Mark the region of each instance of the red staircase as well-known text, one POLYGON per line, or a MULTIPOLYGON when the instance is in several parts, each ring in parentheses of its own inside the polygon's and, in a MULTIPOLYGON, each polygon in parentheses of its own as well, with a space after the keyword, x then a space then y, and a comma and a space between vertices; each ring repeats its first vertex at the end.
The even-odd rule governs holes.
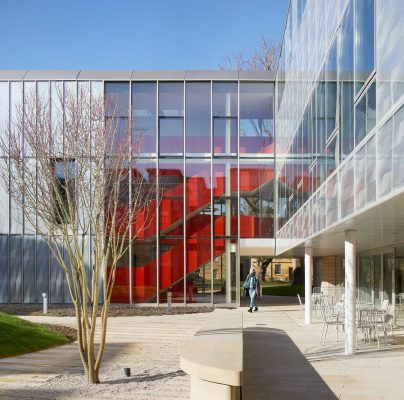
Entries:
MULTIPOLYGON (((178 291, 178 299, 183 298, 184 272, 184 258, 186 258, 186 275, 190 274, 202 266, 210 262, 212 257, 211 246, 211 191, 205 178, 193 176, 187 179, 185 190, 187 199, 185 220, 186 226, 186 251, 184 251, 183 230, 183 201, 184 185, 181 171, 169 171, 164 171, 171 176, 177 175, 179 183, 164 192, 160 205, 160 225, 159 288, 157 288, 157 258, 144 265, 132 267, 132 300, 136 303, 155 301, 158 289, 163 295, 171 286, 174 292, 178 291)), ((156 207, 156 201, 152 200, 147 210, 139 212, 132 228, 133 233, 137 235, 137 240, 156 240, 156 225, 155 221, 156 207)), ((247 169, 240 171, 240 193, 253 192, 274 178, 273 171, 264 172, 255 168, 247 169)), ((112 295, 111 301, 115 303, 129 303, 129 267, 121 266, 116 269, 115 284, 112 295)), ((263 223, 268 225, 269 230, 272 226, 272 218, 263 219, 250 216, 240 216, 240 237, 254 237, 263 223)), ((225 216, 218 214, 215 206, 213 221, 214 236, 225 236, 225 216)), ((223 197, 225 192, 225 177, 217 177, 214 182, 213 193, 214 198, 223 197)), ((213 243, 213 258, 223 253, 225 244, 223 238, 214 238, 213 243)), ((237 196, 237 168, 231 168, 231 188, 232 196, 237 196)), ((237 216, 231 216, 231 227, 232 235, 237 235, 237 216)))

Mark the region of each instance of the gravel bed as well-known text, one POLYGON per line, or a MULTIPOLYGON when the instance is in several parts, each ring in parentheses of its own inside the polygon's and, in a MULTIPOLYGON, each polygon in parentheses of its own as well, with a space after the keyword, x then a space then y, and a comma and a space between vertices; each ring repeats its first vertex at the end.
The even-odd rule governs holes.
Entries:
POLYGON ((189 387, 190 383, 189 376, 175 366, 157 366, 131 365, 132 375, 128 378, 124 375, 122 365, 115 363, 102 368, 100 375, 101 383, 92 385, 88 384, 85 377, 82 373, 73 373, 51 376, 36 376, 13 385, 8 384, 8 390, 2 390, 0 385, 0 399, 17 399, 21 400, 42 399, 74 400, 81 399, 102 399, 125 400, 129 399, 144 400, 188 400, 190 393, 189 387))
POLYGON ((189 399, 189 377, 181 370, 174 367, 148 366, 131 366, 132 375, 128 378, 124 375, 122 366, 118 364, 113 364, 101 370, 100 378, 101 384, 91 385, 87 384, 83 375, 78 373, 74 374, 56 376, 43 383, 41 388, 43 392, 50 392, 54 393, 59 391, 63 392, 65 398, 99 399, 127 399, 132 398, 149 400, 154 399, 189 399))
POLYGON ((69 342, 75 342, 77 339, 77 330, 73 328, 60 325, 56 325, 44 323, 40 323, 39 325, 43 326, 49 330, 58 333, 65 335, 69 342))
MULTIPOLYGON (((172 315, 181 314, 204 313, 211 312, 215 309, 210 306, 173 306, 169 311, 166 306, 144 306, 116 305, 110 305, 109 317, 134 316, 149 316, 172 315)), ((38 316, 42 315, 42 304, 18 304, 6 305, 0 305, 0 312, 4 312, 12 315, 25 316, 38 316)), ((74 307, 69 305, 50 305, 48 308, 48 316, 65 317, 75 317, 75 312, 74 307)), ((100 317, 101 307, 99 309, 98 315, 100 317)))

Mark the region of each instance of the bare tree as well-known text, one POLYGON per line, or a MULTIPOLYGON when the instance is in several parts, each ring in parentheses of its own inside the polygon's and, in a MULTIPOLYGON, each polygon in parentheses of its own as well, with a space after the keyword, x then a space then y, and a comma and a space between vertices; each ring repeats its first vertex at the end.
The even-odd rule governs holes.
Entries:
POLYGON ((281 44, 273 41, 273 40, 262 36, 259 43, 259 47, 253 50, 251 54, 245 54, 244 50, 240 50, 236 53, 224 57, 222 64, 219 65, 220 69, 225 70, 267 70, 274 71, 277 67, 281 48, 281 44))
POLYGON ((15 105, 15 111, 1 144, 1 150, 5 156, 0 167, 0 183, 10 195, 16 207, 20 209, 26 225, 30 225, 45 241, 64 273, 70 296, 75 308, 78 334, 78 348, 88 383, 98 383, 100 368, 106 343, 107 320, 117 263, 128 249, 129 243, 152 222, 157 199, 155 185, 140 165, 138 157, 142 138, 133 138, 130 131, 131 121, 126 121, 126 128, 117 116, 118 105, 104 104, 103 98, 91 98, 89 91, 81 90, 78 94, 66 91, 58 94, 57 105, 33 92, 25 96, 23 104, 15 105), (84 238, 91 238, 92 250, 91 265, 86 265, 86 248, 84 238), (99 347, 95 347, 96 332, 100 338, 99 347))

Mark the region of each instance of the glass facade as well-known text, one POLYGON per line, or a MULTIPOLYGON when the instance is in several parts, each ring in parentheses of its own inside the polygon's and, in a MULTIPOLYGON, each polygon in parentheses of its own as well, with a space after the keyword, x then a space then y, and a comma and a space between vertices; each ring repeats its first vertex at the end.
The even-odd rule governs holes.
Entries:
MULTIPOLYGON (((137 222, 130 229, 130 236, 136 237, 118 266, 112 301, 119 303, 166 303, 169 290, 175 303, 239 303, 241 240, 276 238, 276 253, 281 254, 327 232, 404 189, 404 84, 403 47, 404 21, 401 0, 340 0, 333 2, 322 0, 291 0, 276 79, 263 79, 261 75, 225 74, 193 73, 180 78, 177 73, 133 73, 125 78, 61 80, 25 79, 0 80, 0 135, 4 135, 8 119, 16 116, 19 107, 30 94, 48 101, 53 124, 64 124, 62 94, 90 90, 93 96, 104 96, 106 121, 116 127, 120 138, 130 135, 131 185, 141 177, 154 189, 147 210, 137 215, 137 222)), ((35 232, 42 221, 26 217, 4 190, 0 188, 0 250, 0 302, 41 302, 40 292, 48 291, 52 303, 68 301, 65 281, 44 243, 35 232)), ((377 302, 390 298, 401 277, 395 254, 364 252, 360 257, 358 276, 360 297, 377 302)), ((54 139, 55 160, 63 149, 63 136, 54 139)), ((32 150, 27 148, 25 156, 33 169, 37 166, 32 150)), ((122 212, 126 212, 130 191, 121 195, 122 212)), ((91 236, 83 239, 88 247, 87 265, 91 265, 91 236)))
MULTIPOLYGON (((402 3, 398 0, 379 1, 371 0, 341 0, 336 2, 307 0, 303 12, 300 0, 291 0, 276 83, 276 182, 277 200, 276 229, 277 253, 303 247, 309 242, 311 246, 320 248, 339 231, 342 237, 347 226, 358 230, 358 242, 361 246, 357 264, 357 295, 359 300, 372 302, 379 307, 384 299, 396 305, 396 295, 404 292, 402 273, 402 251, 396 230, 386 225, 387 218, 382 214, 378 220, 369 210, 376 206, 389 208, 387 201, 403 193, 402 164, 403 138, 404 68, 403 60, 397 55, 402 53, 404 31, 402 3), (367 214, 372 222, 372 234, 383 234, 383 241, 360 230, 359 218, 365 219, 367 214), (302 195, 298 193, 299 186, 305 186, 302 180, 306 175, 308 184, 302 195)), ((337 254, 344 254, 344 248, 337 245, 331 250, 337 254)))
MULTIPOLYGON (((122 140, 128 134, 132 135, 132 147, 128 151, 132 158, 131 184, 135 186, 138 179, 143 179, 152 189, 148 207, 137 215, 129 234, 135 238, 118 264, 112 303, 166 303, 169 289, 174 303, 239 303, 239 265, 240 239, 273 238, 275 177, 274 152, 274 82, 269 80, 200 80, 86 81, 0 81, 0 120, 4 127, 8 116, 15 112, 10 105, 23 100, 23 93, 34 90, 39 98, 49 102, 54 123, 64 123, 63 107, 60 101, 64 93, 76 95, 89 90, 95 96, 104 96, 106 123, 112 124, 122 140)), ((41 302, 41 292, 48 292, 51 303, 70 302, 65 278, 45 244, 33 227, 21 222, 22 215, 5 192, 0 191, 0 200, 5 218, 0 221, 0 246, 6 250, 0 260, 0 274, 2 288, 0 302, 41 302)), ((63 176, 59 176, 57 152, 63 149, 63 137, 56 139, 55 158, 55 172, 60 179, 66 181, 63 176)), ((130 191, 124 191, 120 198, 121 214, 127 213, 130 191)), ((88 250, 87 264, 91 262, 91 236, 84 238, 88 250)), ((27 152, 27 159, 35 165, 35 157, 27 152)), ((64 243, 56 243, 63 249, 64 243)))
POLYGON ((404 70, 402 61, 392 55, 391 46, 384 47, 379 43, 387 40, 387 32, 391 33, 397 52, 401 47, 397 40, 404 30, 397 27, 397 16, 393 17, 394 11, 402 15, 398 1, 392 1, 384 6, 373 0, 343 0, 333 3, 322 1, 307 1, 303 14, 299 10, 299 1, 291 1, 276 84, 277 90, 277 115, 276 124, 277 150, 277 239, 277 252, 281 252, 297 242, 302 242, 387 195, 393 191, 393 176, 398 177, 399 161, 394 167, 394 136, 400 142, 402 133, 393 120, 400 115, 399 110, 404 89, 397 83, 404 70), (305 236, 296 227, 305 217, 308 212, 312 216, 310 226, 305 230, 309 235, 305 236), (317 20, 327 22, 325 28, 312 22, 317 20), (306 188, 299 194, 299 185, 306 188), (303 40, 309 45, 300 46, 303 40), (302 182, 307 177, 308 185, 302 182))

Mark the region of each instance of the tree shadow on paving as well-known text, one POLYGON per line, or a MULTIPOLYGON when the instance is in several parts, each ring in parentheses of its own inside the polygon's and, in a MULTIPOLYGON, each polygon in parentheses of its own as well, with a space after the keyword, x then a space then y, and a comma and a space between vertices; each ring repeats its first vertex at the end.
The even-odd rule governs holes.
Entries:
POLYGON ((180 376, 184 376, 187 374, 181 370, 176 370, 178 371, 174 371, 167 373, 161 373, 153 375, 149 375, 146 373, 139 374, 129 378, 120 379, 101 382, 101 384, 111 385, 122 384, 133 382, 148 382, 161 380, 172 379, 180 376))
POLYGON ((243 345, 243 400, 277 399, 281 400, 292 399, 300 399, 333 400, 337 398, 321 377, 306 359, 285 331, 276 329, 259 327, 244 328, 243 345))
MULTIPOLYGON (((0 370, 3 376, 8 373, 13 375, 24 374, 46 373, 55 374, 73 374, 83 371, 77 343, 72 343, 61 346, 55 347, 37 352, 28 353, 18 356, 0 359, 0 370)), ((130 352, 136 352, 134 348, 137 343, 107 343, 101 368, 108 363, 125 359, 130 358, 130 352), (128 349, 130 346, 130 351, 128 349)), ((98 345, 95 345, 96 351, 98 351, 98 345)))

